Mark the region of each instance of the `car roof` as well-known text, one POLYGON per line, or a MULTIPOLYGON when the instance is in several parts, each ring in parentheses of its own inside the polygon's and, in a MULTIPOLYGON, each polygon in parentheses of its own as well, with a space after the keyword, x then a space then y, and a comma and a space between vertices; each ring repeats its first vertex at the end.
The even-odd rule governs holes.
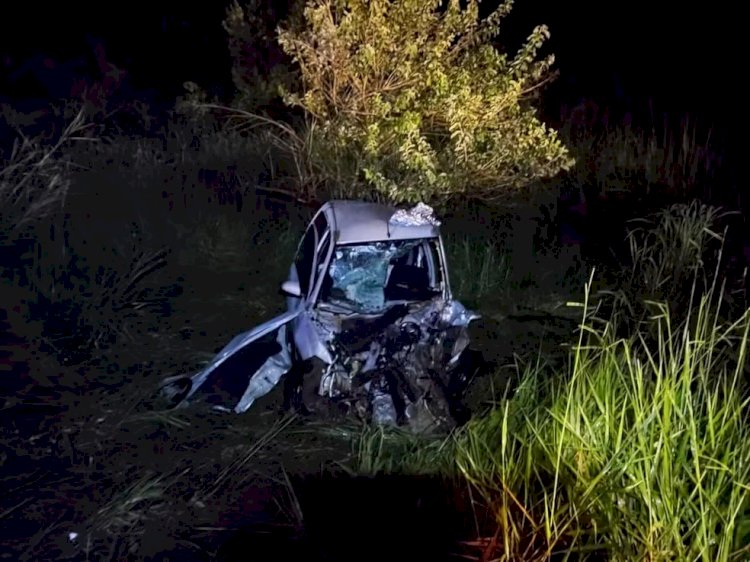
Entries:
POLYGON ((351 244, 390 240, 406 240, 424 238, 435 238, 440 235, 439 226, 434 224, 405 225, 389 223, 389 220, 397 209, 388 205, 363 201, 341 200, 334 200, 326 202, 319 211, 324 213, 335 233, 336 244, 351 244))

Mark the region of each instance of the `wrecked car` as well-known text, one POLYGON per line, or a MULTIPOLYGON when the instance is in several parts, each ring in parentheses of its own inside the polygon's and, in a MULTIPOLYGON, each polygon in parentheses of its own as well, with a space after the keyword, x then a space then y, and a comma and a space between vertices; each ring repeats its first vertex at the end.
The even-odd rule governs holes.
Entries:
POLYGON ((283 381, 286 405, 310 413, 341 413, 379 424, 405 426, 419 432, 452 427, 466 415, 460 399, 469 381, 470 373, 468 324, 480 317, 452 298, 440 226, 431 208, 422 204, 406 210, 369 202, 336 200, 325 203, 314 215, 300 242, 287 279, 280 287, 286 298, 287 312, 231 340, 207 366, 190 378, 183 389, 182 404, 201 399, 222 410, 241 413, 283 381))

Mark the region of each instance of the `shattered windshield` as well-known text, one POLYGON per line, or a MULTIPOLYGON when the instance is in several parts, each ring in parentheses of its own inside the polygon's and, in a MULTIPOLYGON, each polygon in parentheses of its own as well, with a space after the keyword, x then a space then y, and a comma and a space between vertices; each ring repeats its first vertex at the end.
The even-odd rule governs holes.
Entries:
POLYGON ((435 264, 431 263, 427 250, 434 241, 420 239, 416 240, 377 242, 366 244, 340 246, 335 249, 322 294, 322 301, 340 305, 359 312, 378 312, 383 310, 388 302, 395 301, 425 300, 431 298, 437 290, 437 276, 435 272, 435 264))

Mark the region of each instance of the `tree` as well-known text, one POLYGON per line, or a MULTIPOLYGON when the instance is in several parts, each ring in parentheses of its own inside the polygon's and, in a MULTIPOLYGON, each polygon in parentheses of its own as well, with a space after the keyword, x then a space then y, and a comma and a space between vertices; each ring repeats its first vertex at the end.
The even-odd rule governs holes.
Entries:
POLYGON ((302 108, 307 116, 306 129, 290 145, 305 158, 328 189, 339 195, 390 200, 395 203, 422 201, 443 202, 458 195, 488 199, 503 198, 515 189, 568 168, 574 163, 555 133, 538 119, 533 103, 541 87, 551 78, 552 55, 540 59, 537 54, 549 34, 545 26, 537 26, 513 58, 497 50, 491 43, 513 4, 508 0, 486 18, 479 19, 478 0, 447 0, 358 0, 308 0, 303 13, 303 23, 279 28, 278 42, 299 67, 300 88, 284 90, 284 99, 290 105, 302 108))

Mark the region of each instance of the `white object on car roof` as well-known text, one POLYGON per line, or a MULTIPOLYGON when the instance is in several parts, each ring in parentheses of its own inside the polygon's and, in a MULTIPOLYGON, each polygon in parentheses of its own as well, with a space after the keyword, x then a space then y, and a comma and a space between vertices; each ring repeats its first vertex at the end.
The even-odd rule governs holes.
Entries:
POLYGON ((404 240, 422 238, 435 238, 439 236, 439 222, 433 217, 431 208, 421 203, 410 210, 400 210, 388 205, 357 201, 334 200, 325 203, 321 209, 337 234, 336 243, 341 244, 351 244, 390 240, 404 240))

